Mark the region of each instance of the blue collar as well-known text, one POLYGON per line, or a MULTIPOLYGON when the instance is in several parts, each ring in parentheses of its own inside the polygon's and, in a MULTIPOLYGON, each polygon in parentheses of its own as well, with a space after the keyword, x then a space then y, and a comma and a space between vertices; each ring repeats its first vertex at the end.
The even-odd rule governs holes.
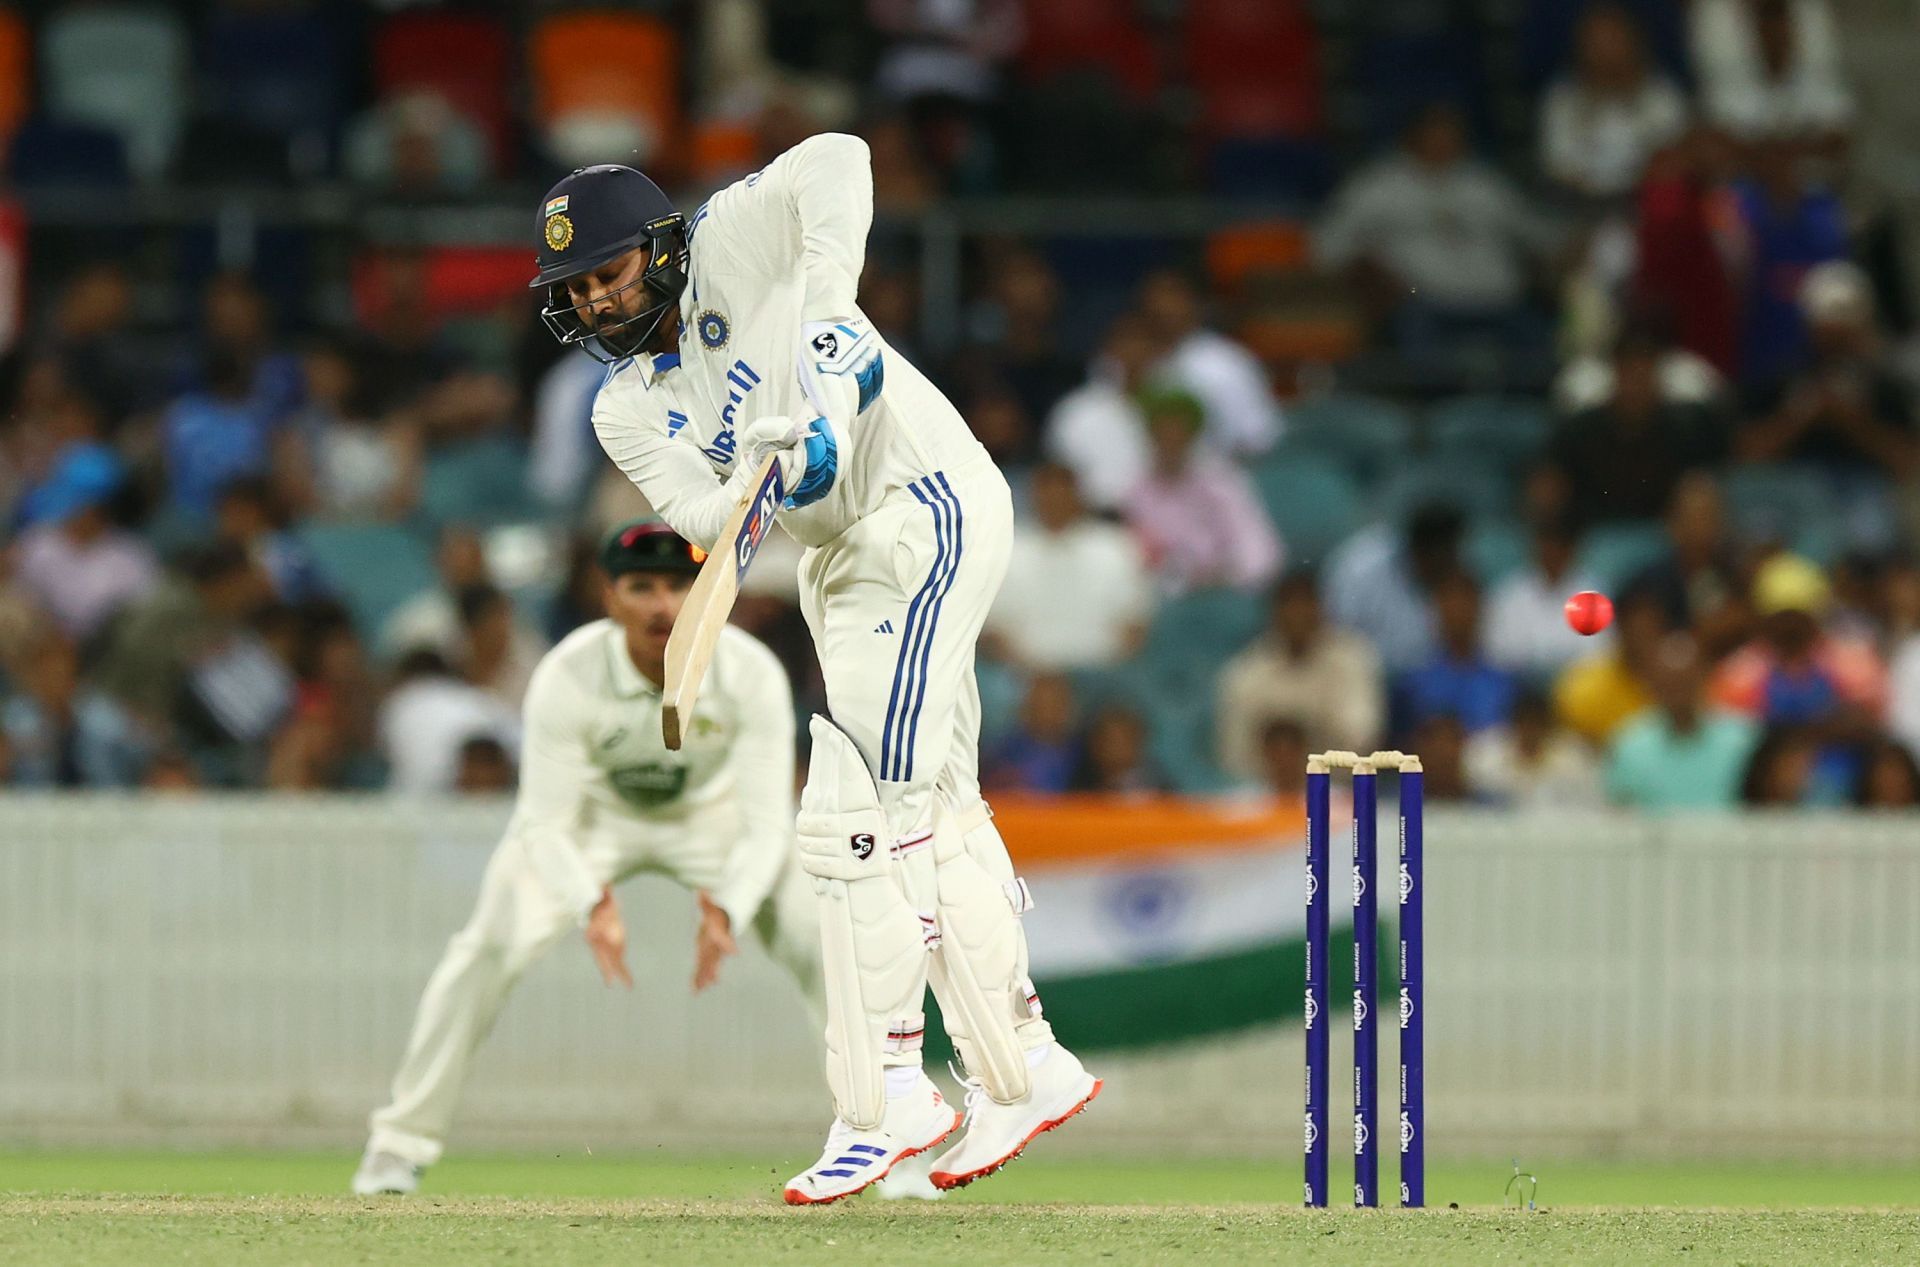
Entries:
POLYGON ((652 374, 657 375, 671 369, 677 369, 680 364, 680 355, 676 353, 655 354, 652 364, 652 374))

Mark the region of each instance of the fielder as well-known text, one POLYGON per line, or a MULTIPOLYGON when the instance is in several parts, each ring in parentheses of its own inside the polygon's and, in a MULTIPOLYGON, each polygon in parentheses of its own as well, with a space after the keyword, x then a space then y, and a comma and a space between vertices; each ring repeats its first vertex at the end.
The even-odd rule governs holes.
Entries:
POLYGON ((579 927, 607 984, 633 985, 625 959, 626 934, 611 886, 638 871, 663 873, 696 892, 700 911, 694 990, 706 988, 749 924, 772 957, 794 974, 815 1017, 822 1014, 817 918, 809 886, 793 861, 794 704, 787 675, 772 651, 737 627, 724 632, 682 751, 667 752, 660 734, 660 690, 666 641, 699 564, 690 545, 664 524, 643 521, 616 528, 600 550, 608 617, 575 630, 540 661, 527 692, 520 784, 513 817, 486 870, 474 915, 450 943, 426 988, 388 1105, 371 1115, 371 1137, 352 1185, 358 1195, 414 1192, 422 1169, 438 1160, 473 1055, 514 983, 533 960, 579 927))
POLYGON ((933 1185, 953 1189, 1000 1168, 1036 1136, 1081 1111, 1102 1086, 1052 1034, 1030 980, 1020 917, 1032 904, 978 790, 976 640, 1007 565, 1013 518, 1007 483, 949 401, 875 332, 855 303, 873 207, 868 147, 854 136, 821 135, 807 140, 682 218, 652 181, 627 166, 578 170, 551 190, 540 210, 537 287, 548 292, 543 315, 558 338, 609 363, 592 419, 601 444, 670 525, 691 541, 710 548, 761 459, 777 453, 790 494, 779 521, 802 546, 801 601, 823 671, 832 718, 813 718, 811 762, 798 817, 800 862, 818 895, 827 1011, 827 1078, 837 1114, 820 1160, 785 1186, 790 1204, 836 1201, 875 1183, 901 1159, 939 1146, 962 1122, 921 1069, 924 993, 930 981, 967 1076, 965 1135, 932 1165, 933 1185))

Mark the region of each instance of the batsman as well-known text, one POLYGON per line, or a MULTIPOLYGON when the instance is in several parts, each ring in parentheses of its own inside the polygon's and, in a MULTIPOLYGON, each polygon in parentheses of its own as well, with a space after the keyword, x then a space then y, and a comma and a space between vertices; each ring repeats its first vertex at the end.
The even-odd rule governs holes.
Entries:
POLYGON ((827 1079, 836 1112, 821 1158, 784 1187, 789 1204, 829 1203, 866 1189, 900 1161, 961 1135, 931 1166, 934 1186, 954 1189, 999 1169, 1037 1136, 1080 1112, 1102 1088, 1051 1031, 1030 978, 1021 918, 1032 905, 979 790, 975 642, 1006 569, 1014 519, 1007 482, 949 400, 875 331, 855 302, 872 214, 871 162, 863 140, 829 133, 808 139, 683 217, 642 172, 611 164, 578 170, 551 189, 540 209, 537 288, 545 291, 544 319, 563 344, 582 348, 609 366, 592 415, 601 445, 677 533, 710 550, 771 454, 789 491, 777 521, 802 545, 801 602, 824 675, 830 715, 810 720, 811 758, 797 816, 799 861, 818 899, 826 1006, 827 1079), (922 1069, 925 991, 930 983, 965 1073, 965 1116, 954 1112, 922 1069))

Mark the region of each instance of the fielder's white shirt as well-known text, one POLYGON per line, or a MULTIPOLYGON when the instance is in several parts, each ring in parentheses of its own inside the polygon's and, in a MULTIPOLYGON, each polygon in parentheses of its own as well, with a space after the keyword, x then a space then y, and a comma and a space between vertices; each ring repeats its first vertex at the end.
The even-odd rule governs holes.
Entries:
POLYGON ((749 634, 731 625, 723 630, 679 752, 668 751, 661 735, 661 691, 634 667, 620 626, 603 618, 574 631, 542 659, 531 680, 524 707, 524 737, 518 796, 508 835, 526 849, 540 880, 582 921, 602 894, 577 844, 585 834, 630 822, 655 828, 681 821, 729 796, 737 802, 743 832, 728 852, 722 884, 711 896, 727 912, 737 933, 755 916, 793 848, 795 708, 788 676, 772 652, 749 634))
POLYGON ((807 139, 759 171, 714 194, 689 220, 689 282, 680 301, 681 334, 678 354, 630 357, 612 366, 596 400, 593 422, 603 448, 679 535, 710 549, 745 488, 722 484, 736 472, 736 434, 759 417, 822 418, 836 450, 837 475, 823 500, 781 513, 779 524, 804 546, 823 546, 877 506, 887 494, 931 473, 988 461, 985 452, 947 398, 875 332, 854 302, 872 215, 872 182, 868 146, 856 136, 825 134, 807 139))

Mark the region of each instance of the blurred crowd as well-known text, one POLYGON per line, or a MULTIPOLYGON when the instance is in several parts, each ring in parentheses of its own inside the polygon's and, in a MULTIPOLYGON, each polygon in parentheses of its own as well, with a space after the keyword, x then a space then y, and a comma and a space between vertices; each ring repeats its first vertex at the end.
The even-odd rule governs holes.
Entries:
MULTIPOLYGON (((157 8, 108 3, 0 7, 0 63, 19 67, 0 127, 25 265, 0 377, 0 781, 10 785, 499 791, 513 785, 521 692, 542 650, 600 610, 591 542, 646 504, 600 456, 587 422, 601 367, 552 345, 523 290, 532 247, 368 236, 336 259, 297 234, 166 256, 32 214, 40 191, 342 184, 372 208, 530 207, 544 179, 580 161, 625 156, 698 196, 818 129, 850 128, 871 143, 879 213, 861 302, 892 344, 946 388, 1014 482, 1019 516, 1009 576, 982 643, 983 777, 991 790, 1297 794, 1308 749, 1402 747, 1422 753, 1434 799, 1650 808, 1920 803, 1920 447, 1905 240, 1863 167, 1844 7, 1821 0, 1402 0, 1009 0, 352 6, 257 0, 157 8), (1250 210, 1219 232, 969 232, 950 321, 930 322, 916 216, 985 196, 1095 194, 1188 195, 1250 210), (1564 625, 1564 599, 1587 587, 1614 595, 1614 629, 1585 640, 1564 625), (331 268, 350 280, 340 306, 314 303, 315 279, 331 268), (129 38, 169 53, 132 63, 99 55, 129 38)), ((759 566, 737 617, 782 654, 807 709, 822 699, 782 553, 759 566)))

